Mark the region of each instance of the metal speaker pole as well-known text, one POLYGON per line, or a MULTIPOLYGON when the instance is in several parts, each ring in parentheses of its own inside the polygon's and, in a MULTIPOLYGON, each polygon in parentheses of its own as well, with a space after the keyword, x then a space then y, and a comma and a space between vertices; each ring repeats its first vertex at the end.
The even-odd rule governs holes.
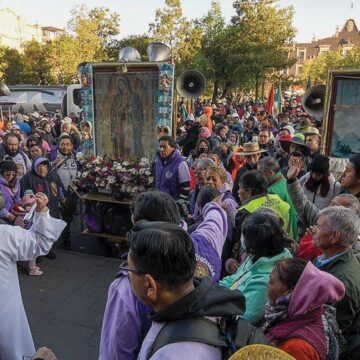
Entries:
POLYGON ((149 59, 150 62, 166 62, 170 61, 172 56, 171 51, 171 49, 166 45, 162 43, 158 42, 155 42, 150 44, 147 48, 147 52, 149 59))
POLYGON ((5 83, 1 83, 0 86, 0 96, 11 96, 11 92, 9 88, 7 87, 5 83))
POLYGON ((189 70, 182 73, 178 78, 176 84, 176 88, 179 94, 185 98, 196 99, 204 93, 206 85, 206 80, 203 74, 196 70, 189 70))
POLYGON ((122 62, 141 62, 141 56, 138 50, 132 47, 125 47, 119 50, 119 61, 122 62))
POLYGON ((311 116, 316 117, 320 117, 323 115, 326 90, 326 85, 316 85, 311 87, 307 90, 303 96, 302 101, 302 105, 305 112, 311 116))

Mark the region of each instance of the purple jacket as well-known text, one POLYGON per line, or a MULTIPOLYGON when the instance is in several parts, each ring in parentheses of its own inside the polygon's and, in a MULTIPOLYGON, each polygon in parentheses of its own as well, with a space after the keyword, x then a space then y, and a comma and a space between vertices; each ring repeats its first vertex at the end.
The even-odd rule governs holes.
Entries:
POLYGON ((107 301, 103 319, 99 353, 99 360, 127 360, 136 359, 136 353, 141 345, 140 341, 142 337, 142 331, 145 326, 147 331, 151 324, 151 321, 147 319, 148 311, 143 304, 136 299, 132 292, 128 274, 122 274, 111 283, 109 288, 107 301), (148 324, 142 325, 148 321, 148 324))
MULTIPOLYGON (((109 288, 107 302, 104 315, 101 335, 99 360, 135 359, 135 352, 139 345, 142 336, 144 321, 147 317, 148 309, 143 306, 135 297, 132 292, 130 282, 128 276, 121 276, 112 282, 109 288)), ((220 208, 217 204, 209 203, 203 209, 204 220, 199 226, 191 235, 193 241, 198 262, 196 271, 206 277, 208 272, 215 281, 219 281, 221 265, 221 254, 227 231, 227 216, 224 210, 220 208)), ((208 359, 214 359, 211 357, 204 357, 208 359)), ((204 345, 206 349, 209 347, 204 345)))
POLYGON ((21 204, 20 193, 20 183, 18 178, 17 180, 14 193, 9 187, 8 182, 3 176, 0 176, 0 191, 2 192, 4 199, 4 207, 0 212, 0 218, 5 219, 7 219, 7 215, 12 212, 11 211, 13 205, 17 204, 21 204))
POLYGON ((156 182, 155 189, 168 193, 176 200, 180 198, 180 193, 179 170, 180 164, 185 161, 179 150, 176 149, 172 154, 168 160, 164 162, 159 156, 156 160, 156 164, 155 177, 156 182))
POLYGON ((218 282, 220 278, 222 249, 224 244, 228 228, 226 212, 214 203, 207 203, 202 212, 204 219, 200 224, 195 231, 190 234, 194 245, 197 262, 197 266, 195 272, 195 276, 208 276, 213 277, 214 281, 218 282))

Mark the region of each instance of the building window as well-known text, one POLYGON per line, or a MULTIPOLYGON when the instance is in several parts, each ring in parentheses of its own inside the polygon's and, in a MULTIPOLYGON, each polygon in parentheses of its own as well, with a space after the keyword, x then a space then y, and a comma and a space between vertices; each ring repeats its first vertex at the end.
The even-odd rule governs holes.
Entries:
POLYGON ((305 59, 305 50, 298 50, 297 55, 297 59, 298 61, 302 61, 302 63, 305 59))
POLYGON ((324 47, 326 46, 322 47, 320 47, 319 54, 319 56, 321 56, 325 55, 329 52, 330 48, 329 46, 324 47))
POLYGON ((295 75, 297 76, 301 76, 303 73, 303 65, 301 65, 297 64, 296 67, 296 71, 295 75))

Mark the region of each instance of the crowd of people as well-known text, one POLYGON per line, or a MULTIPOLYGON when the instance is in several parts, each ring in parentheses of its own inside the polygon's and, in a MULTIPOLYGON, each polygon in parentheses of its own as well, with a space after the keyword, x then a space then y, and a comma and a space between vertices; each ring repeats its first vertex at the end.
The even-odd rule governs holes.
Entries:
MULTIPOLYGON (((77 151, 88 151, 89 140, 91 136, 89 122, 81 121, 74 115, 70 117, 63 117, 60 111, 52 115, 35 113, 24 115, 18 113, 2 122, 0 134, 1 141, 0 148, 0 189, 4 204, 0 212, 0 221, 5 224, 16 225, 26 228, 31 227, 31 223, 25 224, 23 220, 25 215, 29 212, 35 200, 35 193, 42 192, 48 196, 50 213, 52 217, 65 220, 67 224, 61 238, 63 246, 67 249, 71 248, 70 237, 70 226, 76 211, 77 198, 70 185, 76 178, 80 169, 80 164, 77 158, 77 151)), ((35 259, 31 259, 28 265, 28 274, 34 276, 43 275, 35 259)), ((50 258, 56 258, 54 251, 50 251, 46 256, 50 258)))
MULTIPOLYGON (((302 110, 300 98, 287 98, 281 113, 277 117, 267 113, 262 102, 247 101, 229 104, 222 102, 210 105, 206 102, 195 101, 193 110, 180 103, 176 138, 170 136, 170 129, 158 128, 158 147, 154 164, 155 189, 136 195, 131 204, 132 230, 128 233, 129 251, 109 289, 102 325, 99 360, 134 359, 225 359, 238 349, 253 344, 267 344, 275 351, 296 359, 360 359, 360 353, 360 218, 360 155, 351 156, 343 174, 332 173, 330 158, 320 153, 321 135, 321 121, 311 117, 302 110)), ((65 249, 70 249, 70 226, 76 211, 76 197, 70 185, 80 169, 76 153, 87 149, 91 132, 90 125, 74 117, 48 116, 35 113, 28 116, 17 114, 3 125, 0 149, 0 188, 4 203, 0 215, 4 224, 22 226, 6 226, 7 236, 19 242, 24 233, 28 234, 28 251, 23 247, 0 250, 0 257, 4 255, 14 278, 18 259, 28 261, 28 275, 42 275, 36 257, 42 255, 53 257, 51 245, 61 233, 61 242, 65 249), (24 222, 24 215, 35 202, 50 221, 47 227, 36 214, 32 225, 24 222), (50 224, 58 229, 51 233, 50 224)), ((17 359, 15 354, 35 352, 28 325, 23 331, 25 341, 10 342, 2 348, 9 335, 0 331, 0 358, 17 359)), ((18 323, 27 322, 18 286, 13 296, 22 310, 18 323)), ((9 307, 8 314, 1 313, 0 318, 9 318, 15 309, 4 301, 1 311, 9 307)), ((9 285, 4 282, 4 294, 9 285)))
POLYGON ((220 359, 219 348, 200 336, 201 329, 195 336, 173 322, 197 318, 216 319, 235 316, 264 331, 266 342, 298 359, 360 359, 360 284, 359 243, 360 154, 351 157, 343 173, 332 173, 330 158, 320 153, 322 119, 315 119, 304 112, 299 97, 286 99, 281 114, 274 116, 267 113, 262 102, 246 101, 238 104, 195 102, 193 111, 181 103, 176 140, 165 131, 158 134, 159 148, 155 164, 156 194, 141 196, 142 200, 135 200, 134 212, 138 206, 153 208, 152 215, 137 216, 128 256, 128 264, 111 287, 103 325, 100 359, 135 358, 138 349, 139 359, 186 358, 197 352, 199 358, 220 359), (133 330, 132 343, 126 340, 119 330, 111 334, 115 321, 133 330), (123 302, 114 319, 110 320, 115 297, 119 301, 125 291, 134 298, 123 302), (165 216, 176 205, 180 211, 176 221, 165 216), (142 320, 149 311, 152 324, 142 320), (171 338, 168 326, 173 333, 182 334, 171 338), (168 356, 178 351, 179 356, 168 356), (122 314, 126 307, 126 320, 122 314), (136 316, 137 322, 129 323, 136 316))

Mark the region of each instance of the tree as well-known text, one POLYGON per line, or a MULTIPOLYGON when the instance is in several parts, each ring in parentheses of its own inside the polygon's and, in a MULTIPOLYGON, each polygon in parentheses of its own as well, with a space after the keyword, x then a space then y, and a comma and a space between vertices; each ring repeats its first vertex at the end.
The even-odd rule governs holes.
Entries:
POLYGON ((24 62, 24 82, 28 84, 41 85, 45 85, 52 84, 55 80, 53 76, 52 77, 51 66, 49 60, 51 53, 49 44, 41 44, 34 40, 32 40, 23 44, 24 62))
POLYGON ((71 18, 68 23, 68 29, 74 36, 78 44, 78 50, 81 54, 82 61, 100 61, 107 60, 107 56, 106 47, 114 41, 114 36, 118 35, 120 31, 120 15, 116 13, 110 13, 109 8, 105 7, 95 8, 89 11, 84 4, 71 10, 71 18))
POLYGON ((278 0, 264 0, 251 3, 249 2, 235 1, 233 5, 237 15, 232 18, 232 33, 228 36, 232 44, 232 50, 236 55, 233 60, 234 72, 239 76, 247 76, 251 75, 255 80, 256 98, 258 97, 259 91, 260 80, 264 78, 269 71, 285 69, 296 61, 288 58, 288 53, 286 46, 294 39, 295 33, 295 29, 292 24, 294 11, 292 7, 281 8, 275 5, 278 0))
POLYGON ((60 37, 52 42, 50 46, 50 50, 51 54, 49 61, 52 67, 52 72, 53 76, 58 84, 68 84, 76 81, 77 75, 77 65, 83 61, 82 52, 78 50, 78 41, 70 35, 65 34, 60 37))
POLYGON ((155 40, 162 42, 169 46, 172 50, 172 55, 175 62, 178 66, 178 71, 181 67, 185 67, 190 64, 196 52, 200 47, 201 34, 199 30, 195 28, 193 23, 187 20, 183 15, 181 4, 181 0, 165 0, 165 5, 163 9, 157 9, 155 15, 155 21, 149 25, 149 30, 155 40))
MULTIPOLYGON (((330 51, 323 55, 322 55, 312 60, 307 60, 304 65, 303 70, 302 78, 301 79, 304 84, 307 82, 309 77, 313 82, 316 81, 324 84, 327 82, 328 74, 329 70, 335 69, 339 69, 344 68, 344 58, 339 51, 330 51)), ((352 67, 349 62, 348 67, 352 67)))
POLYGON ((154 40, 153 38, 146 34, 141 35, 131 35, 123 39, 114 41, 107 49, 109 59, 114 61, 118 61, 119 49, 130 46, 131 47, 136 48, 139 52, 141 56, 143 61, 148 61, 147 48, 154 40))
POLYGON ((2 80, 7 84, 19 84, 23 82, 24 70, 24 55, 20 54, 18 50, 7 47, 0 47, 0 72, 2 72, 2 80))
POLYGON ((219 2, 215 0, 213 0, 210 9, 206 15, 195 22, 202 33, 201 46, 195 58, 196 67, 203 72, 207 80, 207 83, 211 83, 213 87, 212 96, 214 102, 219 97, 219 91, 220 87, 226 88, 222 95, 226 94, 226 90, 229 86, 231 76, 228 76, 231 71, 229 67, 229 53, 228 49, 225 45, 228 33, 225 24, 225 20, 223 16, 219 2))

